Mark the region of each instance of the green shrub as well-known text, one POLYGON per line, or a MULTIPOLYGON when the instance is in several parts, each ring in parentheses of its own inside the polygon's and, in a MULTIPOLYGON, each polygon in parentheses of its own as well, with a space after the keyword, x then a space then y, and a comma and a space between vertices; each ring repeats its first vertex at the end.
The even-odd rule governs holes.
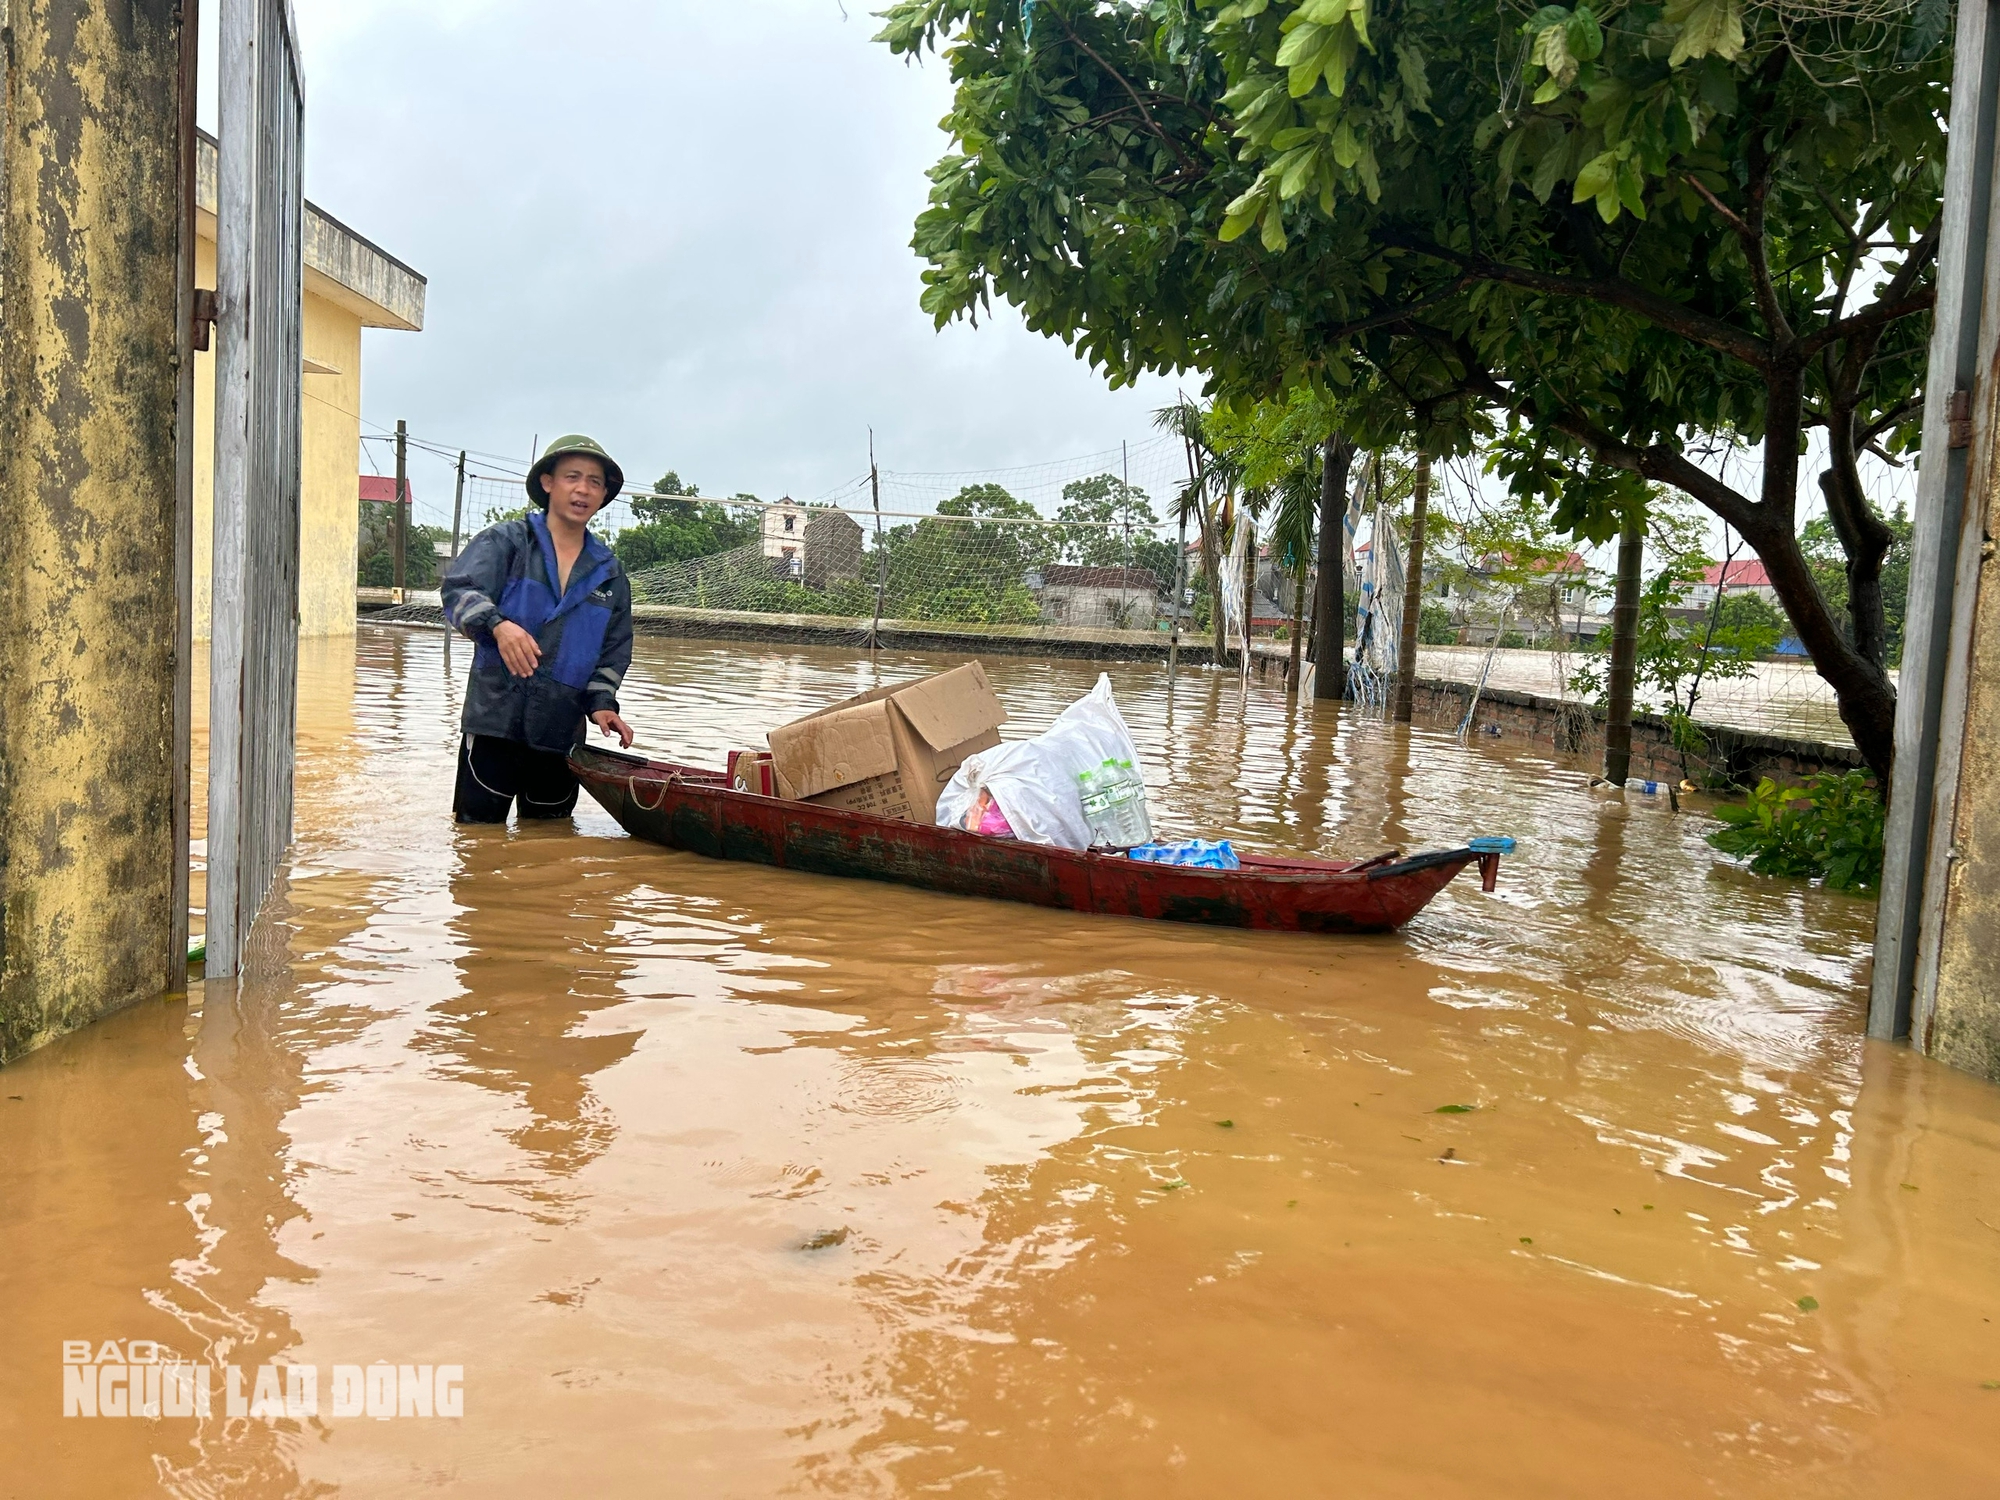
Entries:
POLYGON ((1427 645, 1447 645, 1456 643, 1458 633, 1450 610, 1446 605, 1435 602, 1426 602, 1421 607, 1419 619, 1419 643, 1427 645))
POLYGON ((1529 643, 1527 635, 1519 629, 1509 628, 1503 632, 1498 643, 1502 649, 1524 649, 1528 647, 1529 643))
POLYGON ((1883 866, 1885 808, 1875 785, 1862 770, 1820 774, 1809 779, 1805 787, 1782 787, 1765 777, 1742 805, 1723 805, 1715 813, 1725 826, 1707 835, 1709 844, 1726 853, 1749 859, 1753 873, 1823 879, 1828 888, 1870 893, 1879 886, 1883 866))

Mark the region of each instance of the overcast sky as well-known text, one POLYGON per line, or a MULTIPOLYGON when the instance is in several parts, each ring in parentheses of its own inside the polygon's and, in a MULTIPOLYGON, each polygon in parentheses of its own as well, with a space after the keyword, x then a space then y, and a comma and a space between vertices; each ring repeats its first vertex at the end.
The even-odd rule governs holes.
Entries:
MULTIPOLYGON (((873 41, 875 1, 788 0, 396 0, 296 0, 306 75, 306 193, 317 205, 429 277, 426 330, 366 333, 362 414, 370 432, 404 418, 425 439, 525 458, 534 437, 581 429, 600 438, 637 482, 674 468, 708 493, 819 496, 865 470, 871 423, 883 468, 910 471, 984 470, 1109 449, 1151 433, 1150 412, 1174 398, 1168 380, 1115 392, 1063 345, 1030 334, 1010 315, 937 333, 918 306, 920 265, 907 243, 945 139, 936 124, 950 103, 943 65, 906 66, 873 41)), ((205 6, 204 124, 214 128, 214 6, 205 6)), ((449 495, 442 466, 415 469, 420 502, 449 495)))
MULTIPOLYGON (((945 138, 936 125, 950 103, 943 64, 904 65, 873 41, 873 1, 794 0, 296 0, 307 80, 306 193, 319 206, 429 277, 426 330, 365 334, 363 432, 390 430, 400 416, 419 439, 527 460, 532 441, 575 429, 598 436, 639 484, 673 468, 711 495, 823 497, 866 470, 869 426, 886 472, 986 471, 1104 452, 1153 435, 1151 412, 1173 400, 1178 383, 1157 378, 1116 393, 1062 344, 1030 334, 1002 307, 992 321, 934 331, 918 305, 921 266, 907 244, 945 138)), ((411 461, 420 519, 449 519, 449 463, 418 452, 411 461)), ((214 129, 215 5, 206 5, 201 116, 214 129)), ((386 443, 364 444, 363 472, 392 468, 386 443)), ((950 487, 909 488, 898 503, 936 502, 950 487)), ((1163 499, 1171 477, 1132 473, 1163 499)), ((1817 510, 1817 486, 1806 480, 1801 500, 1817 510)), ((1163 450, 1148 468, 1179 467, 1163 450)))
MULTIPOLYGON (((306 197, 431 279, 424 333, 367 332, 362 377, 364 433, 407 418, 413 435, 525 459, 532 440, 576 429, 595 434, 639 483, 673 467, 708 493, 817 496, 867 469, 870 423, 882 466, 896 470, 985 470, 1104 450, 1151 433, 1150 414, 1175 394, 1163 379, 1117 393, 1060 343, 1028 333, 1013 316, 936 332, 918 305, 920 264, 907 244, 945 138, 936 123, 951 102, 944 65, 905 66, 872 41, 875 1, 776 0, 425 0, 297 0, 306 82, 306 197)), ((214 127, 214 31, 204 52, 204 123, 214 127)), ((449 493, 440 465, 416 469, 421 500, 449 493)))

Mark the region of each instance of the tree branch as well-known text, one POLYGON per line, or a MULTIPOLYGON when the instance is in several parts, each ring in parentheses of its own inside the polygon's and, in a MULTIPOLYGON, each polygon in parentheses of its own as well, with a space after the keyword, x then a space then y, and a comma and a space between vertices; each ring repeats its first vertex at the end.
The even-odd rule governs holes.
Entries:
POLYGON ((1755 502, 1662 443, 1642 447, 1617 439, 1570 407, 1545 412, 1532 397, 1518 395, 1486 370, 1463 340, 1453 339, 1437 330, 1424 331, 1445 340, 1466 372, 1466 387, 1504 409, 1544 422, 1584 446, 1596 458, 1611 465, 1681 489, 1742 532, 1746 519, 1755 530, 1759 510, 1755 502))
POLYGON ((1657 325, 1701 345, 1732 356, 1760 370, 1769 370, 1772 358, 1772 347, 1762 338, 1617 277, 1582 278, 1553 275, 1455 251, 1423 239, 1392 234, 1383 235, 1383 242, 1456 265, 1474 279, 1503 283, 1555 295, 1593 301, 1634 312, 1657 325))
POLYGON ((1161 127, 1147 107, 1139 92, 1124 74, 1110 64, 1073 29, 1059 7, 1050 6, 1048 10, 1072 42, 1122 87, 1131 98, 1148 128, 1171 149, 1186 171, 1197 171, 1196 165, 1187 154, 1179 140, 1161 127))

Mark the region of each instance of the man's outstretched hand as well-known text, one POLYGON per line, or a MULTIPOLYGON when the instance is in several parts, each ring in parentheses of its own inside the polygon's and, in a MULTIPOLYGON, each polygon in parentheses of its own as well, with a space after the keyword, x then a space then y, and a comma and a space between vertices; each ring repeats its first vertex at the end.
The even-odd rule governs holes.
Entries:
POLYGON ((616 736, 619 740, 621 748, 629 748, 634 740, 634 733, 630 726, 614 711, 604 710, 591 714, 591 719, 606 736, 616 736))
POLYGON ((522 627, 508 621, 503 621, 493 627, 492 638, 509 672, 516 677, 527 678, 533 676, 539 663, 540 651, 535 638, 522 627))

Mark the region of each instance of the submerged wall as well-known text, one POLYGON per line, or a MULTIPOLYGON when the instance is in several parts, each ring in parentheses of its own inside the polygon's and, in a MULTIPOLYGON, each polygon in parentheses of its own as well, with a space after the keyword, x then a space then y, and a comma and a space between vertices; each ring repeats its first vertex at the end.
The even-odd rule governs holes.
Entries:
POLYGON ((0 0, 9 45, 0 115, 0 940, 0 1063, 124 1004, 160 994, 185 973, 185 953, 174 953, 178 914, 175 788, 182 780, 175 725, 177 457, 182 191, 179 119, 182 6, 175 0, 0 0))

